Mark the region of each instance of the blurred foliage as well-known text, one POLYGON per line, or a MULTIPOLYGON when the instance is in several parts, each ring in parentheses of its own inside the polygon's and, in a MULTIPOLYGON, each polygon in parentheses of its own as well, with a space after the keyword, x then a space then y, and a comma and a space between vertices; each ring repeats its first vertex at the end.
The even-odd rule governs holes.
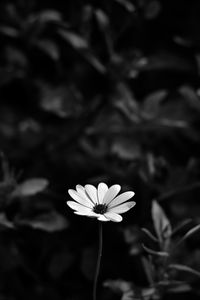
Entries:
MULTIPOLYGON (((99 292, 99 299, 120 299, 121 295, 112 291, 116 287, 123 294, 122 299, 150 299, 154 297, 186 299, 191 296, 199 298, 199 278, 187 270, 200 271, 200 243, 198 231, 185 240, 177 250, 173 264, 173 275, 176 280, 186 282, 185 290, 177 289, 175 297, 165 287, 160 294, 149 284, 145 266, 149 263, 146 250, 164 252, 168 251, 169 241, 165 241, 165 249, 154 248, 148 239, 152 236, 163 242, 160 226, 167 234, 182 223, 190 230, 200 222, 200 206, 198 201, 200 194, 200 80, 200 50, 199 27, 200 1, 134 0, 70 0, 66 1, 2 0, 0 6, 0 137, 1 152, 0 205, 0 239, 0 299, 49 299, 90 299, 96 258, 97 230, 93 220, 76 216, 66 207, 67 189, 79 184, 104 182, 121 184, 123 188, 135 190, 137 206, 125 216, 121 224, 106 224, 104 231, 105 244, 99 292), (152 199, 157 199, 154 209, 153 220, 151 215, 152 199), (187 219, 192 219, 193 225, 188 223, 187 219), (139 227, 145 227, 145 234, 139 227)), ((189 232, 181 227, 179 237, 189 232)))

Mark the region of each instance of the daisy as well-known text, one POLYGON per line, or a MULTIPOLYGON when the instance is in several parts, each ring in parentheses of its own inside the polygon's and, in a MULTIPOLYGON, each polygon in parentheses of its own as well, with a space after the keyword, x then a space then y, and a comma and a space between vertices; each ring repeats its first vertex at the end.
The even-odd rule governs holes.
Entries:
POLYGON ((84 187, 80 185, 76 185, 76 190, 70 189, 68 191, 69 195, 76 201, 67 201, 67 205, 74 210, 74 214, 96 218, 100 221, 108 221, 121 222, 122 218, 120 214, 124 213, 137 204, 133 201, 126 201, 133 197, 135 193, 132 191, 128 191, 118 195, 121 189, 121 186, 117 184, 113 185, 109 188, 105 183, 99 183, 97 188, 90 184, 86 184, 84 187))

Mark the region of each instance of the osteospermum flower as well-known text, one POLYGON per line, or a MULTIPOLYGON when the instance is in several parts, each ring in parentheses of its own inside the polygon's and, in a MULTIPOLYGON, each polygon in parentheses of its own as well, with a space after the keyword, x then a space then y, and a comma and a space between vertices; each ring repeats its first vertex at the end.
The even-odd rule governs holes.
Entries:
POLYGON ((69 195, 76 201, 67 201, 67 205, 74 210, 74 213, 78 215, 87 216, 96 218, 100 221, 110 221, 119 222, 123 220, 120 214, 124 213, 133 207, 136 203, 133 201, 127 201, 136 194, 132 191, 128 191, 118 195, 121 189, 121 186, 117 184, 113 185, 109 188, 105 183, 99 183, 97 188, 90 184, 85 185, 84 187, 80 185, 76 185, 76 190, 70 189, 68 191, 69 195))

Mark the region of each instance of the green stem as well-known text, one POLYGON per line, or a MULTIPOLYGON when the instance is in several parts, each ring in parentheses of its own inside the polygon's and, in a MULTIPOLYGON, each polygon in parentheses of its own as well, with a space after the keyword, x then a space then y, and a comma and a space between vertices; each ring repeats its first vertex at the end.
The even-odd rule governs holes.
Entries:
POLYGON ((99 223, 99 244, 98 255, 96 268, 94 281, 93 290, 93 300, 96 300, 97 298, 97 286, 99 274, 101 261, 102 253, 103 239, 103 235, 102 224, 100 220, 99 223))

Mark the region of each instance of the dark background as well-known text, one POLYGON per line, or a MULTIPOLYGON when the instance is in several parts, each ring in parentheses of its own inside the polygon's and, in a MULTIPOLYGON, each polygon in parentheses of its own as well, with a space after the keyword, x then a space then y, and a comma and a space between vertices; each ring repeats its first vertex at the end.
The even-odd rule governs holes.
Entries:
MULTIPOLYGON (((66 191, 78 184, 96 184, 103 182, 122 185, 122 189, 135 191, 136 207, 125 214, 123 222, 118 224, 109 222, 104 225, 104 239, 103 258, 98 295, 100 299, 122 299, 123 287, 118 295, 114 288, 105 288, 105 282, 109 279, 122 279, 133 284, 136 289, 149 286, 142 262, 144 251, 141 245, 147 241, 139 228, 146 227, 152 230, 151 201, 157 198, 174 227, 185 219, 191 218, 194 225, 200 222, 200 79, 200 2, 183 0, 165 1, 157 0, 53 1, 21 0, 12 1, 0 0, 0 140, 1 162, 0 203, 0 300, 39 299, 67 300, 91 299, 92 284, 97 253, 98 231, 97 221, 84 217, 74 215, 65 202, 70 199, 66 191)), ((177 251, 176 260, 200 271, 200 234, 196 234, 177 251)), ((192 275, 178 274, 177 278, 186 280, 192 287, 191 292, 178 292, 174 297, 184 299, 199 294, 199 278, 192 275)), ((161 298, 167 299, 168 291, 165 287, 161 298)))

